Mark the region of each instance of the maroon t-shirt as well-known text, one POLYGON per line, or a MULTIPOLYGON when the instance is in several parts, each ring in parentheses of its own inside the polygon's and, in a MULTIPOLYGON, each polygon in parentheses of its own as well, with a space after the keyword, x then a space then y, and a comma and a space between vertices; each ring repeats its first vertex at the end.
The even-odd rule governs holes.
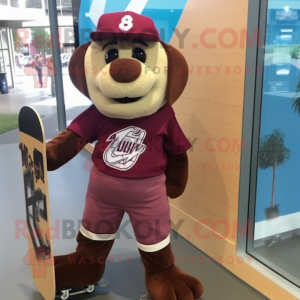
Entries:
POLYGON ((167 155, 174 156, 185 153, 191 146, 189 142, 183 133, 175 117, 175 113, 170 105, 167 104, 154 114, 149 116, 129 120, 109 118, 100 113, 97 108, 93 105, 86 110, 73 120, 68 129, 76 133, 88 142, 92 143, 97 140, 92 157, 93 162, 100 171, 112 176, 127 178, 143 178, 156 176, 165 172, 167 161, 167 155))

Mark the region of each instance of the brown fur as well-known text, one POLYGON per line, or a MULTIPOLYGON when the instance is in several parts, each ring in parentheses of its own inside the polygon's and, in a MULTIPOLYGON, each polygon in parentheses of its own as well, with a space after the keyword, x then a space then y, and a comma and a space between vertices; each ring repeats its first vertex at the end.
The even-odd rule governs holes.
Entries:
POLYGON ((57 169, 66 163, 78 154, 78 153, 87 143, 85 140, 70 130, 66 129, 46 144, 47 162, 47 167, 48 171, 52 171, 57 169))
POLYGON ((72 55, 69 62, 69 74, 72 82, 77 89, 88 98, 90 99, 87 86, 85 73, 84 62, 85 54, 87 50, 91 43, 91 42, 82 45, 77 48, 72 55))
POLYGON ((88 285, 93 285, 101 279, 105 270, 105 261, 109 254, 115 240, 98 242, 91 240, 85 237, 79 232, 77 236, 77 240, 78 244, 76 252, 67 255, 57 256, 55 258, 55 271, 56 289, 59 290, 63 288, 69 288, 88 285))
POLYGON ((170 105, 174 104, 176 100, 180 97, 187 83, 189 71, 188 73, 188 66, 186 61, 184 57, 177 49, 170 45, 160 41, 165 50, 167 54, 168 60, 168 79, 166 93, 166 97, 170 105))
POLYGON ((186 153, 183 154, 178 156, 167 156, 167 166, 165 174, 166 174, 166 182, 167 194, 171 199, 179 197, 184 191, 187 183, 188 177, 188 158, 186 153))
POLYGON ((139 250, 145 268, 146 276, 146 284, 148 291, 152 298, 162 300, 192 300, 200 298, 203 293, 203 288, 201 283, 195 278, 180 271, 174 264, 174 257, 170 243, 168 246, 159 251, 150 253, 139 250))

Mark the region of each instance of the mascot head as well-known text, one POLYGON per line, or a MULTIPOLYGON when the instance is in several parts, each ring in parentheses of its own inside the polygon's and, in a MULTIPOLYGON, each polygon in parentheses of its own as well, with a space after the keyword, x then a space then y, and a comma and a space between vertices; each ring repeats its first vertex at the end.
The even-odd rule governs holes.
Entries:
POLYGON ((92 41, 78 47, 72 56, 69 65, 69 71, 72 82, 82 93, 90 99, 101 113, 110 118, 132 119, 152 115, 167 103, 171 105, 178 99, 185 87, 188 77, 188 68, 185 59, 178 50, 162 41, 152 19, 129 11, 115 13, 103 14, 99 19, 96 31, 92 32, 90 36, 92 41))

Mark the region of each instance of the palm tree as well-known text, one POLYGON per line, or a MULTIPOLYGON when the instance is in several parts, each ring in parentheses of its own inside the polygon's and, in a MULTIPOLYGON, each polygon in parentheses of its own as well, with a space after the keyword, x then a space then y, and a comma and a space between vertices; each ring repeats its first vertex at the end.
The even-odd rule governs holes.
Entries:
POLYGON ((284 146, 284 142, 285 134, 279 129, 275 129, 273 133, 262 138, 260 142, 259 157, 258 163, 260 168, 264 170, 273 167, 273 180, 272 187, 271 206, 268 211, 272 211, 272 209, 277 208, 277 205, 275 205, 275 195, 276 173, 277 167, 284 164, 290 157, 290 150, 284 146))

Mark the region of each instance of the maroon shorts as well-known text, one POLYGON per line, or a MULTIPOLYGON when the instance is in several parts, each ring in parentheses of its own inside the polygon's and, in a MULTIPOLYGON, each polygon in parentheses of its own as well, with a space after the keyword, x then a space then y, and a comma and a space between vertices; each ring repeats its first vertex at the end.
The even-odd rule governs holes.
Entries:
MULTIPOLYGON (((165 174, 145 179, 128 179, 111 176, 97 170, 95 166, 91 170, 90 179, 87 192, 82 224, 80 230, 82 234, 91 239, 100 241, 103 240, 111 240, 116 238, 116 233, 121 223, 125 211, 129 216, 139 248, 142 250, 150 252, 157 251, 165 247, 170 242, 170 208, 166 191, 165 174)), ((131 238, 135 237, 129 237, 127 233, 124 237, 131 238)), ((128 232, 124 227, 124 232, 128 232)))

